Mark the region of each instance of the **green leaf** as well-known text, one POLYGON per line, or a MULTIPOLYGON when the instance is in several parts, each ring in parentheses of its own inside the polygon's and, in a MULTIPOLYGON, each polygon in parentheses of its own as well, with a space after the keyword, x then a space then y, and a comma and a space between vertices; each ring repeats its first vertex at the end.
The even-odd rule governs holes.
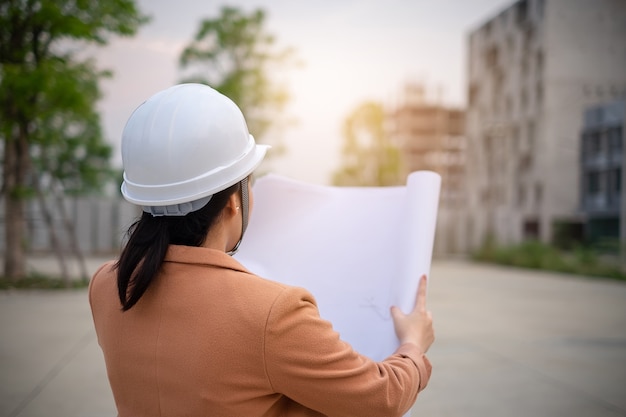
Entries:
POLYGON ((250 131, 258 140, 274 127, 280 125, 280 119, 289 97, 285 87, 270 76, 294 65, 294 52, 291 48, 277 49, 275 37, 265 32, 265 12, 260 8, 247 14, 238 8, 225 6, 221 9, 219 16, 202 20, 192 41, 182 52, 179 62, 183 72, 182 82, 197 82, 207 84, 229 97, 240 107, 246 119, 250 131))

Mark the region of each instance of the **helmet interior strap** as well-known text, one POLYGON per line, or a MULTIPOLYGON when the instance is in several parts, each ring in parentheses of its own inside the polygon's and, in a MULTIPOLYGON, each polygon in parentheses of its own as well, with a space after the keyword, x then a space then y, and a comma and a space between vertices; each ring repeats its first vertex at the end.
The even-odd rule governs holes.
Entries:
POLYGON ((240 181, 240 191, 242 211, 242 226, 241 235, 238 242, 236 244, 228 253, 230 256, 234 255, 237 251, 241 243, 244 234, 248 224, 249 210, 249 204, 248 181, 248 177, 247 177, 240 181))

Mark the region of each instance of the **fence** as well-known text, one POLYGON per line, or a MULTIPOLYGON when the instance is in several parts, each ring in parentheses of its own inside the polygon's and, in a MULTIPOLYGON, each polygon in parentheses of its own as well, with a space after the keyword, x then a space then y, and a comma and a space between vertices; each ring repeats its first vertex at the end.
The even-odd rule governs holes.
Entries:
MULTIPOLYGON (((73 222, 78 243, 84 256, 114 254, 119 251, 125 232, 140 214, 139 208, 127 202, 120 197, 81 197, 71 198, 67 197, 64 201, 66 210, 73 222)), ((48 227, 45 223, 40 207, 36 200, 28 201, 27 210, 27 221, 26 242, 28 252, 32 254, 45 254, 53 252, 53 244, 48 227)), ((454 221, 454 213, 441 207, 439 211, 434 253, 438 257, 446 254, 462 252, 463 246, 460 241, 458 222, 454 221)), ((54 226, 63 248, 70 249, 67 233, 63 230, 63 220, 59 213, 52 213, 54 226)), ((5 252, 5 226, 4 201, 0 197, 0 258, 5 252)), ((54 206, 49 202, 48 207, 54 206)))
MULTIPOLYGON (((121 198, 109 197, 66 197, 63 201, 66 211, 73 224, 79 247, 85 256, 115 253, 119 250, 125 232, 140 213, 138 207, 128 203, 121 198)), ((34 200, 29 200, 27 204, 26 217, 26 245, 28 253, 52 253, 54 248, 49 229, 44 220, 40 205, 34 200)), ((63 226, 63 219, 58 211, 52 213, 52 222, 62 248, 69 251, 70 245, 69 237, 63 226)), ((6 216, 4 210, 4 201, 0 197, 0 254, 5 254, 5 226, 6 216)), ((53 201, 48 201, 47 207, 54 207, 53 201)))

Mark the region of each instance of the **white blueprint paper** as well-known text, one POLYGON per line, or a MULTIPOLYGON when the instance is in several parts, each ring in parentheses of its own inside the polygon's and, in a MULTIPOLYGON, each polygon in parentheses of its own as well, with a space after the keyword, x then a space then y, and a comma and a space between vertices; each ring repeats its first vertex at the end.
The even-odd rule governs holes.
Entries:
POLYGON ((249 225, 239 251, 235 257, 254 273, 269 279, 305 288, 313 294, 318 304, 321 316, 332 323, 335 330, 360 353, 379 361, 392 354, 398 345, 389 311, 391 305, 398 305, 405 313, 412 309, 420 276, 430 272, 441 178, 438 174, 420 170, 409 175, 406 186, 388 187, 337 187, 313 185, 273 175, 260 178, 253 187, 254 205, 249 225))

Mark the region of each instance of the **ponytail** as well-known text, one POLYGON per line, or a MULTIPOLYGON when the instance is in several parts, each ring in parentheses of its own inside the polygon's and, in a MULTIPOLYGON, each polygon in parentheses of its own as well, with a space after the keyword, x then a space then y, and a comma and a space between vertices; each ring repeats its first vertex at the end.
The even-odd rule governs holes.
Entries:
POLYGON ((121 253, 120 258, 116 264, 117 272, 118 295, 122 306, 122 311, 126 311, 133 307, 143 295, 159 271, 164 260, 170 244, 193 246, 202 246, 210 228, 217 220, 231 195, 240 189, 238 183, 214 195, 208 203, 200 209, 183 216, 161 216, 155 217, 148 213, 143 213, 140 219, 131 225, 127 232, 128 240, 121 253))

